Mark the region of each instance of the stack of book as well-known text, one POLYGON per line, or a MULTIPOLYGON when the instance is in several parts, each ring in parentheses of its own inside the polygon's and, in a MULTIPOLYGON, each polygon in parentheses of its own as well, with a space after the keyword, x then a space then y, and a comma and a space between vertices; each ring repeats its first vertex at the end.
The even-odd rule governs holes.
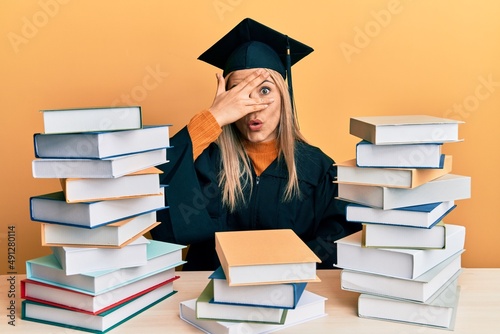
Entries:
POLYGON ((35 159, 32 165, 34 178, 58 178, 62 190, 29 198, 31 219, 40 225, 42 245, 50 247, 52 254, 26 261, 26 279, 21 282, 22 319, 87 331, 104 333, 175 293, 173 283, 177 278, 175 268, 182 264, 182 250, 184 246, 146 239, 144 235, 157 224, 156 211, 165 208, 164 186, 160 182, 160 170, 155 167, 166 162, 166 151, 169 146, 169 125, 143 126, 141 107, 106 107, 87 109, 43 110, 45 132, 34 134, 35 159))
POLYGON ((471 188, 470 177, 451 174, 452 164, 451 156, 442 155, 441 148, 444 143, 458 142, 458 121, 423 115, 411 116, 380 116, 351 118, 349 133, 362 139, 356 146, 356 159, 338 164, 339 198, 348 202, 346 216, 347 221, 363 223, 362 230, 337 241, 337 266, 341 269, 341 289, 360 293, 358 301, 358 315, 362 317, 453 329, 460 288, 456 283, 461 269, 461 255, 464 251, 465 227, 444 223, 445 216, 457 207, 454 201, 470 198, 471 188))
POLYGON ((292 230, 284 229, 280 230, 261 230, 220 232, 216 233, 216 250, 222 266, 210 275, 208 283, 198 298, 180 302, 180 318, 198 328, 209 333, 260 333, 274 331, 317 318, 325 315, 325 306, 326 298, 308 291, 305 286, 310 282, 317 282, 316 265, 320 260, 292 230))

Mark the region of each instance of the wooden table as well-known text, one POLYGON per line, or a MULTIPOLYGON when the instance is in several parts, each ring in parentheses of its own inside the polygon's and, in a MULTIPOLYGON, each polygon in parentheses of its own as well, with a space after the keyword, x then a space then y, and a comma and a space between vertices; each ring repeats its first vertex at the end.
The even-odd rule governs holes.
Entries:
MULTIPOLYGON (((500 269, 464 269, 459 278, 461 290, 455 329, 452 333, 445 330, 378 320, 365 319, 357 317, 357 293, 340 290, 339 270, 319 270, 318 275, 321 279, 321 283, 309 283, 307 289, 328 298, 326 305, 327 316, 285 329, 278 331, 280 333, 336 333, 347 334, 351 333, 390 334, 444 333, 471 334, 500 333, 500 269)), ((208 282, 209 272, 181 272, 177 274, 181 277, 173 284, 178 293, 114 329, 110 333, 152 334, 157 333, 200 333, 200 331, 179 318, 179 302, 197 297, 208 282)), ((60 327, 41 324, 22 320, 20 314, 21 301, 19 283, 26 276, 22 275, 15 276, 15 298, 9 297, 10 284, 8 275, 2 275, 0 283, 0 315, 0 333, 30 333, 35 334, 78 333, 82 332, 60 327), (15 301, 16 313, 13 326, 9 325, 9 307, 11 300, 15 301)))

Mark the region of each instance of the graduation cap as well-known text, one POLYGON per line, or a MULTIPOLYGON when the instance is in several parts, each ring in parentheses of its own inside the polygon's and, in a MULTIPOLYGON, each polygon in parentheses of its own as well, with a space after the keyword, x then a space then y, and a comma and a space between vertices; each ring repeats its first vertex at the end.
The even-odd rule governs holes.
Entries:
POLYGON ((280 73, 285 80, 287 78, 291 100, 293 104, 293 95, 291 75, 291 66, 312 52, 312 48, 292 38, 247 17, 237 25, 204 53, 197 58, 223 70, 223 77, 231 72, 236 70, 256 68, 266 68, 274 70, 280 73))

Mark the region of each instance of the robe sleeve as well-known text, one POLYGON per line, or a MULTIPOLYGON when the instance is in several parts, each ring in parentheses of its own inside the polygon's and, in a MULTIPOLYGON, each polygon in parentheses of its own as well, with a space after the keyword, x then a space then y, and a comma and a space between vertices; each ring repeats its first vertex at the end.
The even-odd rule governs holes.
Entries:
POLYGON ((337 261, 337 247, 335 241, 355 232, 361 230, 361 224, 352 222, 347 222, 345 218, 346 208, 346 202, 335 198, 338 194, 338 185, 333 182, 336 178, 336 167, 332 165, 328 170, 324 178, 317 187, 315 196, 316 202, 314 206, 316 212, 315 214, 318 219, 316 233, 313 239, 307 242, 308 246, 315 252, 317 256, 321 259, 322 263, 318 264, 318 269, 334 269, 337 261))
POLYGON ((211 187, 217 187, 216 173, 214 171, 214 162, 208 148, 198 157, 195 164, 193 160, 193 145, 187 125, 171 138, 171 147, 167 152, 168 162, 158 167, 164 172, 160 177, 161 183, 166 185, 165 192, 165 200, 168 208, 157 212, 157 218, 161 223, 150 232, 155 240, 184 244, 189 244, 212 239, 215 231, 224 230, 224 220, 219 217, 215 217, 209 213, 208 206, 212 202, 210 197, 214 192, 211 187))

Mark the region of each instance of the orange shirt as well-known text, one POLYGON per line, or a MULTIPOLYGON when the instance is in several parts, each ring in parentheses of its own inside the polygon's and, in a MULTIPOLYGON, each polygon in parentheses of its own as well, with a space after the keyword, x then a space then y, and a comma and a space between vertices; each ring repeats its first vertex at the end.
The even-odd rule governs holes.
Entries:
MULTIPOLYGON (((213 116, 208 110, 204 110, 193 117, 190 121, 187 127, 193 146, 193 159, 196 160, 199 155, 213 142, 214 142, 223 131, 213 116)), ((252 162, 254 168, 257 175, 259 175, 275 160, 278 155, 278 150, 276 144, 276 140, 263 143, 257 143, 245 142, 244 146, 252 162)))

